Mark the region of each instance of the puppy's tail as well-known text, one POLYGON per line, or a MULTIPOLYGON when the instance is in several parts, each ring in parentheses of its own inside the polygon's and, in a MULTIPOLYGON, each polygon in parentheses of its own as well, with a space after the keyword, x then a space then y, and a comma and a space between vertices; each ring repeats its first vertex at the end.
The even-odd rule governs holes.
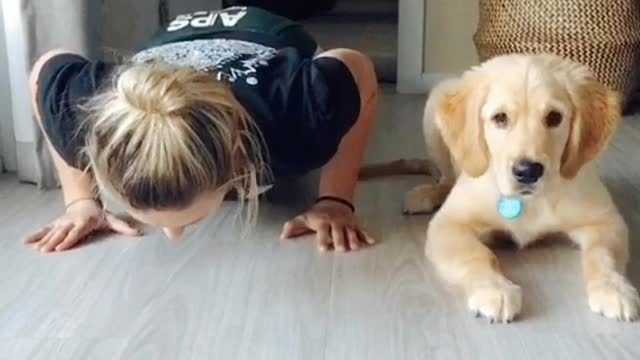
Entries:
POLYGON ((359 173, 359 180, 367 180, 376 178, 406 175, 423 175, 436 177, 440 177, 440 172, 435 164, 429 160, 425 159, 402 159, 393 161, 366 165, 362 167, 359 173))

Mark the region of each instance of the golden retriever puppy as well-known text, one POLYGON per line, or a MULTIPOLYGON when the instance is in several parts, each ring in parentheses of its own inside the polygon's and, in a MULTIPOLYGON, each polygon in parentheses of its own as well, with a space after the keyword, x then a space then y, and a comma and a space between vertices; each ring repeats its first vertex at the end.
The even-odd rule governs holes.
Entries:
POLYGON ((624 275, 628 254, 628 228, 599 177, 593 162, 608 144, 621 118, 620 102, 616 94, 595 80, 591 72, 584 66, 555 55, 510 55, 494 58, 464 73, 460 78, 447 81, 436 88, 427 102, 424 120, 425 131, 432 159, 440 169, 441 177, 439 183, 417 187, 407 194, 405 212, 416 213, 438 209, 427 230, 426 255, 445 281, 465 289, 469 310, 497 322, 510 322, 522 309, 522 289, 503 275, 496 257, 487 245, 493 231, 509 232, 516 244, 523 247, 551 233, 564 233, 580 247, 590 309, 609 318, 630 321, 638 316, 639 295, 624 275))

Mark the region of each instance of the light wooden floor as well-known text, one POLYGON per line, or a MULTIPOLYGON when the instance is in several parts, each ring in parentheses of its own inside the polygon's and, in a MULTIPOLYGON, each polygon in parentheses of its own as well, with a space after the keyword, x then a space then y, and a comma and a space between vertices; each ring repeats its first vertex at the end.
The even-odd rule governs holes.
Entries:
MULTIPOLYGON (((216 359, 223 360, 246 359, 302 360, 323 359, 640 359, 640 325, 611 322, 593 314, 587 308, 577 250, 562 246, 500 254, 507 274, 524 288, 524 313, 518 322, 508 325, 492 325, 467 313, 462 299, 437 281, 421 253, 428 216, 408 218, 401 216, 401 200, 404 192, 421 179, 390 179, 362 184, 356 203, 365 224, 382 242, 377 246, 353 255, 318 255, 310 241, 283 242, 278 239, 281 223, 302 206, 300 199, 297 205, 267 204, 262 208, 261 221, 251 238, 242 241, 230 224, 231 211, 196 228, 185 242, 169 242, 156 231, 139 240, 117 237, 102 239, 65 254, 42 255, 22 246, 21 239, 62 211, 59 192, 38 193, 33 186, 17 184, 12 177, 0 176, 0 360, 36 359, 216 359)), ((605 178, 632 228, 635 255, 630 268, 634 283, 640 286, 640 121, 631 119, 619 133, 603 163, 605 178)), ((424 97, 397 96, 386 93, 369 161, 423 155, 419 123, 424 97)), ((288 187, 294 198, 300 193, 288 187)))

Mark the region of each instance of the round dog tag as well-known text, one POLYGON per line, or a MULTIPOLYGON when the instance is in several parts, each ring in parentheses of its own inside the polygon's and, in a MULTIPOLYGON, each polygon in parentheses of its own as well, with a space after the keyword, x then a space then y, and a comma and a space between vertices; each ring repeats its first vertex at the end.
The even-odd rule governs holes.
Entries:
POLYGON ((524 208, 524 203, 522 199, 518 198, 508 197, 504 197, 499 200, 498 207, 498 211, 501 216, 505 219, 509 220, 513 220, 517 219, 522 216, 524 208))

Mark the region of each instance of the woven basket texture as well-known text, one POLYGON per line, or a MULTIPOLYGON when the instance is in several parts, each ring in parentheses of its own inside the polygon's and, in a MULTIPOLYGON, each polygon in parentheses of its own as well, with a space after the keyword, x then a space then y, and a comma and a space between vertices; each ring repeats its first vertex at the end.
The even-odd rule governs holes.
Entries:
POLYGON ((591 68, 597 79, 628 97, 635 87, 639 75, 640 43, 640 13, 638 0, 480 0, 480 10, 478 28, 473 37, 480 60, 484 61, 495 56, 511 53, 532 53, 551 52, 584 64, 591 68))

